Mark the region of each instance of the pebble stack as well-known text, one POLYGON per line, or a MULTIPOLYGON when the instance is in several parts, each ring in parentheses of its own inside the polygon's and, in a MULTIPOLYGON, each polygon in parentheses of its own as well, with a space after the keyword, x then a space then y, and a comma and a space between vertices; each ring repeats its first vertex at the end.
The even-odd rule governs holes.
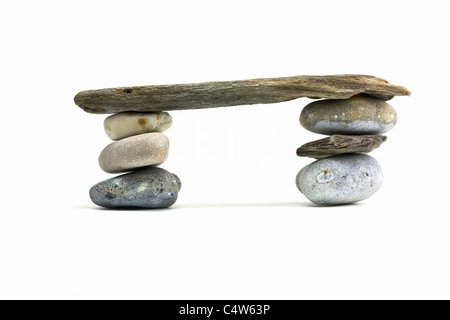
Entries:
POLYGON ((107 173, 125 173, 111 179, 100 182, 91 188, 89 194, 95 204, 109 208, 131 207, 136 208, 165 208, 174 204, 182 184, 176 175, 158 167, 168 158, 169 140, 163 133, 172 125, 172 118, 166 111, 172 111, 276 103, 303 97, 321 99, 306 106, 301 113, 300 122, 306 129, 329 137, 305 144, 297 150, 297 155, 319 159, 299 171, 296 180, 298 189, 311 201, 320 205, 332 205, 356 202, 371 196, 380 188, 383 179, 381 167, 375 159, 365 154, 381 145, 387 139, 382 134, 392 129, 398 119, 394 109, 386 102, 396 96, 409 96, 408 88, 391 84, 385 80, 374 76, 349 74, 351 75, 308 76, 301 75, 289 77, 179 84, 123 87, 81 91, 74 98, 75 104, 88 113, 101 114, 112 114, 103 122, 107 137, 115 141, 106 147, 99 156, 99 165, 107 173))
POLYGON ((89 194, 92 201, 97 205, 108 208, 167 208, 176 202, 181 185, 181 181, 178 176, 156 166, 160 165, 168 158, 169 148, 169 139, 162 133, 172 125, 172 117, 166 112, 151 113, 123 112, 108 116, 103 123, 106 134, 110 139, 115 141, 104 148, 99 157, 98 161, 102 170, 108 173, 127 173, 98 183, 91 188, 89 194))
POLYGON ((316 101, 309 104, 301 111, 300 122, 305 129, 315 133, 329 135, 329 137, 305 144, 297 149, 297 155, 303 157, 310 157, 318 160, 308 165, 299 171, 296 178, 297 188, 312 202, 319 205, 330 205, 347 204, 363 200, 371 196, 381 187, 383 176, 381 167, 376 159, 366 154, 382 144, 387 139, 382 134, 387 132, 393 128, 397 121, 397 114, 394 108, 386 102, 375 98, 360 94, 347 99, 328 99, 316 101))

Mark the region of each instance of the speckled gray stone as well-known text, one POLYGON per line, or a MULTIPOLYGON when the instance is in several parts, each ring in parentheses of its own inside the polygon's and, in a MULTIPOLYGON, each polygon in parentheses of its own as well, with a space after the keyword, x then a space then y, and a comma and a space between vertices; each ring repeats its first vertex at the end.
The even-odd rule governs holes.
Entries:
POLYGON ((358 154, 345 154, 326 158, 318 160, 308 165, 300 170, 296 178, 297 188, 312 202, 319 205, 334 205, 351 203, 363 200, 371 196, 380 188, 383 178, 382 170, 376 159, 368 155, 358 154))
POLYGON ((363 95, 358 95, 349 99, 335 100, 321 100, 310 103, 302 110, 300 117, 300 122, 303 127, 308 130, 316 133, 330 135, 336 134, 349 135, 375 135, 385 133, 392 129, 395 125, 397 121, 397 114, 394 108, 386 102, 363 95))
POLYGON ((133 172, 118 176, 101 182, 93 186, 90 190, 89 194, 92 201, 97 205, 108 208, 122 208, 126 207, 137 208, 168 208, 176 202, 181 185, 180 179, 175 175, 161 168, 155 167, 145 167, 133 172))

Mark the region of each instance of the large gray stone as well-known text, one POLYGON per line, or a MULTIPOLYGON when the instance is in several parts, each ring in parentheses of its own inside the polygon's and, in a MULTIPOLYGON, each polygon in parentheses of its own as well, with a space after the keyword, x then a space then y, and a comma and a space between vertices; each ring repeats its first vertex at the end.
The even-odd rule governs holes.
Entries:
POLYGON ((345 154, 326 158, 318 160, 308 165, 300 170, 296 178, 296 184, 299 190, 311 201, 319 205, 328 205, 347 204, 363 200, 374 194, 381 186, 383 178, 382 170, 378 162, 372 157, 368 155, 358 154, 345 154))
POLYGON ((172 205, 176 202, 181 185, 179 178, 175 175, 161 168, 155 167, 146 167, 139 170, 109 179, 101 182, 93 186, 90 190, 89 194, 92 201, 97 205, 108 208, 120 208, 124 207, 145 208, 166 208, 172 205))

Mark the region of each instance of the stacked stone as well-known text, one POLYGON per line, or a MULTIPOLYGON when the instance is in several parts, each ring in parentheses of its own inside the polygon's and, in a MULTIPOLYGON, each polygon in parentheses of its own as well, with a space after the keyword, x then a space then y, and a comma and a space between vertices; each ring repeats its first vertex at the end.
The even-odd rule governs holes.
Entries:
POLYGON ((91 188, 89 194, 92 201, 99 206, 110 208, 130 207, 135 208, 167 208, 176 202, 181 185, 179 177, 161 168, 157 167, 167 159, 169 150, 169 139, 162 133, 172 125, 172 117, 166 112, 141 113, 133 112, 122 112, 107 117, 104 122, 104 128, 107 135, 111 140, 115 141, 104 148, 99 157, 98 161, 102 170, 108 173, 128 173, 100 182, 91 188))
POLYGON ((387 138, 381 134, 388 132, 396 125, 397 115, 395 109, 384 101, 360 94, 347 99, 338 100, 334 99, 320 100, 309 104, 301 111, 300 122, 305 129, 315 133, 329 135, 329 137, 308 143, 297 149, 297 156, 308 157, 319 159, 300 170, 296 178, 297 188, 311 201, 319 205, 334 205, 351 203, 363 200, 371 196, 380 188, 383 178, 381 166, 374 158, 366 154, 381 145, 387 138))
POLYGON ((198 109, 274 103, 305 97, 329 99, 315 102, 304 108, 300 118, 301 125, 311 131, 332 136, 303 145, 297 152, 299 156, 305 156, 320 159, 300 170, 296 180, 299 190, 313 202, 323 205, 343 204, 363 200, 377 191, 382 181, 382 171, 376 160, 366 154, 385 141, 386 137, 379 135, 393 128, 397 117, 394 109, 385 102, 396 96, 407 96, 411 94, 407 88, 391 84, 383 79, 368 75, 301 76, 164 85, 124 87, 82 91, 74 97, 74 102, 84 111, 96 114, 115 114, 105 120, 105 131, 111 139, 118 140, 105 148, 99 158, 100 165, 104 171, 111 173, 132 172, 100 183, 91 188, 90 195, 93 202, 103 207, 130 207, 163 208, 175 203, 181 183, 177 176, 157 167, 167 158, 169 143, 167 137, 161 133, 169 127, 172 121, 165 111, 198 109))

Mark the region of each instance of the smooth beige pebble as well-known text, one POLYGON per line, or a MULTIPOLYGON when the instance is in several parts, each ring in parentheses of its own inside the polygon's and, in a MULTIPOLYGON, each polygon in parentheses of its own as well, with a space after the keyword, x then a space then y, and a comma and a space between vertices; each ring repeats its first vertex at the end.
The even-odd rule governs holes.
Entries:
POLYGON ((168 112, 150 113, 124 112, 122 113, 115 114, 106 118, 104 122, 104 128, 108 137, 113 140, 117 140, 141 134, 153 132, 163 132, 169 128, 172 124, 172 118, 168 112))
POLYGON ((116 173, 129 171, 136 168, 153 165, 158 165, 164 162, 168 158, 169 144, 168 137, 161 133, 153 132, 129 137, 110 144, 104 148, 99 157, 98 161, 102 170, 108 173, 116 173))

